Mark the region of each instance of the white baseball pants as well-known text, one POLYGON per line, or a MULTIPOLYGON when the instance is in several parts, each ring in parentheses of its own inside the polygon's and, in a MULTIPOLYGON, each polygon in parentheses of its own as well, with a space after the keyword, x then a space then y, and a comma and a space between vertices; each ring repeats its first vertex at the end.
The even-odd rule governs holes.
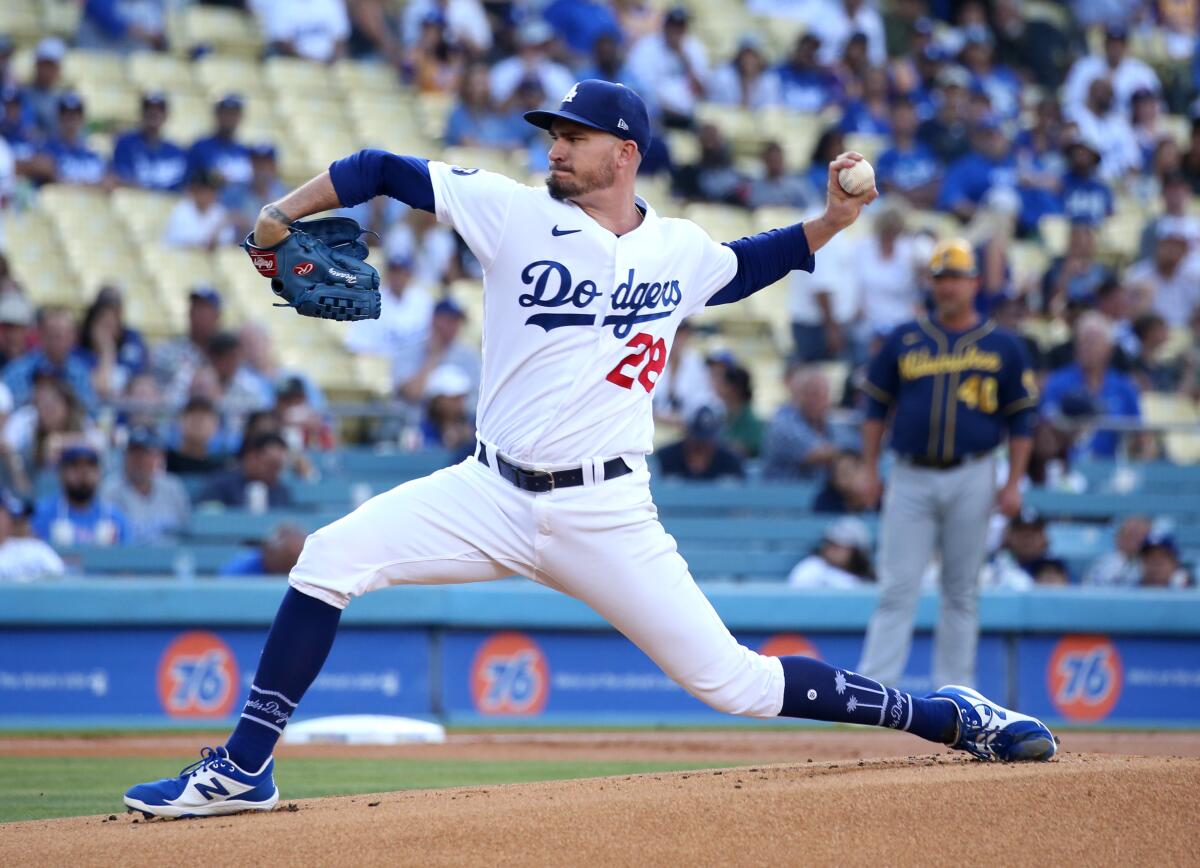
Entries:
POLYGON ((297 590, 343 609, 353 597, 390 585, 466 583, 492 580, 519 574, 583 601, 632 641, 686 691, 721 712, 757 717, 777 717, 783 704, 784 672, 778 658, 761 655, 737 643, 694 581, 672 538, 661 526, 649 489, 650 474, 643 460, 629 461, 634 472, 608 481, 596 481, 604 462, 585 464, 585 485, 535 494, 517 488, 473 457, 374 497, 348 515, 310 535, 289 580, 297 590))

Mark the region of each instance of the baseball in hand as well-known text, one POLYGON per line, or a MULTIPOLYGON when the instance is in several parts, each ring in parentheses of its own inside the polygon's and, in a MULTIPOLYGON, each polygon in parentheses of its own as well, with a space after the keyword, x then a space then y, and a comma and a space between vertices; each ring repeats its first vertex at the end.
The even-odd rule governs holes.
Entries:
POLYGON ((874 187, 875 175, 873 168, 866 159, 856 161, 851 167, 840 169, 838 175, 839 182, 844 191, 853 196, 861 196, 871 191, 874 187))

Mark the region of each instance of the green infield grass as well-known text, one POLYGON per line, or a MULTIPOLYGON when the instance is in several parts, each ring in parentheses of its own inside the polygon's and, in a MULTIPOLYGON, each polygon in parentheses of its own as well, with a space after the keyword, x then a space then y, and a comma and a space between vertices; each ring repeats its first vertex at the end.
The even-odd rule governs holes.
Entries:
MULTIPOLYGON (((596 761, 475 761, 456 759, 434 760, 359 758, 290 758, 280 764, 275 775, 283 803, 294 799, 413 789, 487 785, 696 769, 697 763, 596 761)), ((176 760, 160 758, 90 757, 5 757, 0 757, 0 822, 123 812, 122 793, 133 784, 174 774, 193 760, 184 756, 176 760)), ((720 767, 723 763, 701 762, 705 767, 720 767)))

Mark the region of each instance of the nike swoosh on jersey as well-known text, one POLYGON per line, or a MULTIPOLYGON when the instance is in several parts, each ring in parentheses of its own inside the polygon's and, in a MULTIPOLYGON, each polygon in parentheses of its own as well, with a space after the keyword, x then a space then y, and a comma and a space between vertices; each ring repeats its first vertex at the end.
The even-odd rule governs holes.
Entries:
POLYGON ((561 230, 555 225, 552 229, 552 235, 555 237, 559 237, 576 233, 581 232, 581 229, 575 229, 561 230))

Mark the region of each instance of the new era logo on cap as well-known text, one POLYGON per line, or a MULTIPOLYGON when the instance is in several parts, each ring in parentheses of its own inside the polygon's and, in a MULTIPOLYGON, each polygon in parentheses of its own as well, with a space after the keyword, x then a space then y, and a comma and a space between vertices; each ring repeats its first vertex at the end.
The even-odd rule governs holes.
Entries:
POLYGON ((618 128, 627 131, 630 129, 624 118, 620 118, 617 124, 618 128))

